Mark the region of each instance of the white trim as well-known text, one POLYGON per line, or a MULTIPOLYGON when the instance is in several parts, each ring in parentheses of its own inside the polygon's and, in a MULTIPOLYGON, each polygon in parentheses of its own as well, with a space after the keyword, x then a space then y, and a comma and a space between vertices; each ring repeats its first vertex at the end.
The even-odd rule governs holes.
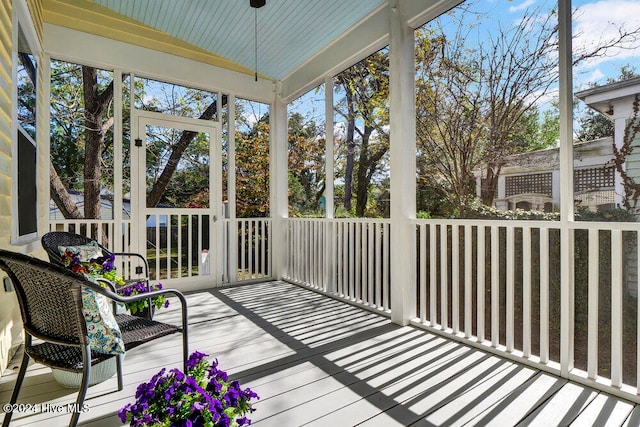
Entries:
MULTIPOLYGON (((113 117, 114 121, 113 130, 113 189, 114 195, 112 207, 113 211, 112 216, 116 224, 122 223, 123 200, 123 168, 119 166, 123 164, 123 104, 123 91, 122 72, 118 69, 113 70, 113 104, 114 112, 113 117)), ((124 252, 122 239, 112 239, 113 250, 116 252, 124 252)))
POLYGON ((288 216, 288 157, 287 104, 277 96, 275 102, 271 105, 270 116, 270 167, 269 171, 270 193, 270 213, 273 223, 270 245, 272 252, 272 278, 281 279, 285 273, 287 256, 287 227, 286 220, 288 216))
POLYGON ((200 89, 216 93, 221 91, 225 93, 233 93, 237 96, 265 103, 272 103, 274 95, 274 82, 260 78, 257 83, 252 76, 218 67, 182 57, 161 52, 50 24, 44 24, 45 49, 51 56, 61 60, 107 69, 121 68, 124 72, 135 73, 140 76, 200 89))
MULTIPOLYGON (((236 161, 235 154, 236 150, 235 143, 235 122, 236 112, 235 105, 236 99, 234 95, 229 95, 227 100, 228 112, 228 143, 227 141, 228 150, 227 154, 228 158, 227 195, 227 215, 229 219, 236 220, 236 161)), ((238 260, 237 256, 238 240, 235 238, 228 238, 228 279, 231 284, 237 282, 237 266, 238 260)), ((236 227, 236 228, 227 230, 230 236, 235 236, 237 229, 236 222, 230 221, 228 227, 236 227)))
POLYGON ((399 0, 391 0, 389 6, 390 47, 389 51, 390 105, 390 164, 391 224, 390 250, 393 255, 390 260, 391 276, 391 316, 392 322, 402 325, 407 325, 411 319, 415 317, 415 296, 412 292, 416 282, 416 231, 411 222, 416 216, 416 118, 415 95, 415 39, 413 29, 406 23, 404 3, 399 0))
MULTIPOLYGON (((285 102, 290 102, 320 84, 325 78, 333 76, 383 48, 389 44, 389 9, 385 1, 383 4, 361 20, 358 25, 343 34, 287 75, 281 79, 282 83, 282 97, 285 102)), ((452 8, 460 4, 464 0, 440 0, 433 2, 426 2, 422 0, 402 0, 402 6, 405 11, 404 22, 413 30, 452 8)))
POLYGON ((560 258, 561 270, 560 275, 561 301, 560 322, 561 326, 560 335, 560 351, 561 375, 566 378, 573 369, 574 365, 574 273, 573 258, 574 252, 573 231, 569 226, 574 222, 573 167, 573 101, 572 78, 572 39, 571 0, 558 1, 559 43, 559 99, 560 121, 560 212, 561 235, 560 240, 560 258))
MULTIPOLYGON (((17 91, 18 81, 18 62, 17 58, 19 45, 19 33, 21 29, 36 65, 36 83, 35 87, 36 105, 41 108, 41 98, 39 94, 40 89, 39 82, 45 79, 40 79, 40 54, 42 50, 27 4, 24 0, 17 0, 13 2, 12 27, 12 45, 11 56, 12 60, 11 79, 11 138, 12 142, 11 155, 12 160, 11 183, 11 221, 10 244, 15 245, 27 245, 38 241, 41 228, 39 224, 41 217, 37 210, 48 203, 41 201, 41 194, 37 189, 36 196, 36 231, 32 233, 21 235, 19 233, 18 178, 18 135, 19 129, 18 118, 18 95, 17 91)), ((34 146, 36 159, 35 176, 36 189, 40 188, 40 173, 41 167, 39 159, 43 159, 40 154, 41 145, 37 143, 43 136, 40 130, 42 124, 38 125, 41 119, 40 114, 40 108, 36 108, 36 141, 25 132, 23 133, 34 146)))
MULTIPOLYGON (((224 221, 222 221, 222 199, 221 142, 221 135, 219 122, 190 118, 140 110, 132 110, 132 136, 131 143, 136 138, 146 141, 146 125, 174 128, 205 133, 209 135, 209 173, 210 179, 209 208, 146 208, 146 146, 131 148, 131 164, 138 166, 131 171, 131 188, 132 194, 137 193, 135 204, 132 196, 131 201, 132 234, 137 235, 138 247, 133 248, 135 252, 146 253, 146 215, 183 214, 208 215, 210 219, 209 250, 214 250, 214 255, 208 257, 210 275, 184 277, 179 279, 187 286, 205 284, 216 286, 222 283, 223 259, 222 252, 223 248, 222 241, 224 221)), ((163 279, 163 282, 171 283, 171 279, 163 279)), ((180 286, 183 290, 188 288, 180 286)))

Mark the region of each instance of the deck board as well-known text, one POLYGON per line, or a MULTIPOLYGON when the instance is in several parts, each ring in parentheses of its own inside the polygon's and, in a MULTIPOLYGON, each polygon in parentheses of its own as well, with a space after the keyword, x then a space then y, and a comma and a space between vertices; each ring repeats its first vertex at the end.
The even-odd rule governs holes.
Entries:
MULTIPOLYGON (((291 284, 278 281, 189 294, 190 348, 216 357, 229 375, 255 390, 261 397, 251 418, 256 426, 375 426, 494 425, 498 426, 567 424, 582 425, 640 425, 640 411, 635 404, 570 382, 414 327, 393 325, 387 318, 291 284)), ((117 392, 115 378, 90 388, 86 401, 90 410, 80 417, 80 425, 95 427, 121 426, 115 412, 132 399, 137 386, 161 369, 181 366, 181 338, 174 336, 146 344, 127 353, 124 363, 124 390, 117 392)), ((58 386, 48 368, 33 363, 29 368, 18 402, 64 404, 75 402, 76 392, 58 386)), ((16 414, 11 426, 35 425, 60 426, 68 424, 69 414, 16 414)), ((0 379, 0 403, 9 400, 16 371, 10 369, 0 379)), ((179 322, 179 312, 175 303, 157 317, 168 322, 179 322)))

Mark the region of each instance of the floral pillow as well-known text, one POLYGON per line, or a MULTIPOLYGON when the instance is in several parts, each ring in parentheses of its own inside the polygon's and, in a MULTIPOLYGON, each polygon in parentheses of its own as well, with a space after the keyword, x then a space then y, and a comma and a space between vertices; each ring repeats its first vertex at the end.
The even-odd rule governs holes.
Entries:
POLYGON ((103 254, 101 249, 95 241, 93 241, 85 245, 69 246, 57 246, 61 256, 65 255, 67 251, 71 252, 74 256, 78 257, 80 262, 88 262, 93 259, 102 256, 103 254))
MULTIPOLYGON (((90 342, 90 350, 105 354, 123 354, 125 350, 122 334, 112 311, 110 301, 107 297, 84 287, 82 291, 83 312, 90 342)), ((86 245, 72 246, 59 246, 58 249, 61 254, 63 263, 76 272, 82 273, 90 280, 96 282, 93 276, 88 269, 76 268, 90 263, 94 260, 103 256, 102 251, 95 241, 86 245), (74 256, 77 260, 71 260, 74 256)))
POLYGON ((83 312, 90 342, 90 348, 94 351, 105 354, 123 354, 125 351, 125 347, 121 332, 112 311, 112 307, 108 298, 88 288, 83 288, 82 292, 83 312))

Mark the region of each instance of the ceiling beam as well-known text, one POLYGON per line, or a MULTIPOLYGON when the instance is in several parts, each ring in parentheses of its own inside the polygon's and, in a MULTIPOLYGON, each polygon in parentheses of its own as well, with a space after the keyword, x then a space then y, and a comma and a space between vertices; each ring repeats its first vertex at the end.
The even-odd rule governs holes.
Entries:
MULTIPOLYGON (((389 41, 389 8, 386 2, 349 30, 287 76, 282 80, 280 97, 286 102, 291 101, 324 82, 324 78, 333 76, 388 45, 389 41)), ((463 0, 403 0, 403 8, 407 13, 407 22, 414 30, 454 7, 463 2, 463 0)))
POLYGON ((214 92, 218 91, 244 98, 267 103, 273 103, 275 88, 273 81, 259 78, 256 83, 253 76, 163 52, 54 25, 44 24, 45 50, 52 58, 107 69, 119 69, 141 76, 214 92))

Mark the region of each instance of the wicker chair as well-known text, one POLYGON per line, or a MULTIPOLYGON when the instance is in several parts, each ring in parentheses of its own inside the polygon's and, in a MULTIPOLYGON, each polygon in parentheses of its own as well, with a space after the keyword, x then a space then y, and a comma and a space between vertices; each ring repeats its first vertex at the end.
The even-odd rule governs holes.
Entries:
MULTIPOLYGON (((130 278, 125 280, 125 284, 120 287, 120 289, 135 285, 139 282, 144 282, 148 291, 150 286, 149 269, 148 262, 144 256, 138 253, 126 252, 112 252, 93 239, 79 234, 63 231, 52 231, 43 235, 41 239, 41 243, 47 254, 51 263, 63 266, 59 249, 60 246, 68 247, 73 246, 85 245, 91 242, 97 243, 104 255, 112 255, 127 259, 136 258, 142 265, 142 270, 139 274, 144 274, 144 277, 138 278, 130 278)), ((154 312, 149 308, 147 318, 151 320, 154 312)), ((151 302, 148 298, 149 307, 151 308, 151 302)))
MULTIPOLYGON (((116 357, 118 392, 123 389, 121 358, 114 355, 101 354, 90 350, 88 333, 82 311, 81 291, 84 286, 121 303, 139 301, 148 294, 124 297, 104 288, 65 268, 25 255, 0 249, 0 268, 6 272, 13 283, 19 303, 25 332, 25 350, 10 403, 16 403, 30 358, 46 366, 83 374, 76 402, 76 408, 81 408, 86 395, 91 367, 112 357, 116 357)), ((182 332, 183 346, 183 362, 185 370, 188 356, 187 307, 183 294, 171 288, 160 291, 153 291, 149 295, 171 294, 177 296, 181 303, 182 323, 180 327, 126 314, 119 314, 115 316, 122 333, 126 351, 152 340, 178 332, 182 332)), ((69 425, 74 426, 78 423, 79 412, 74 412, 69 425)), ((12 413, 6 413, 2 427, 8 427, 12 413)))

